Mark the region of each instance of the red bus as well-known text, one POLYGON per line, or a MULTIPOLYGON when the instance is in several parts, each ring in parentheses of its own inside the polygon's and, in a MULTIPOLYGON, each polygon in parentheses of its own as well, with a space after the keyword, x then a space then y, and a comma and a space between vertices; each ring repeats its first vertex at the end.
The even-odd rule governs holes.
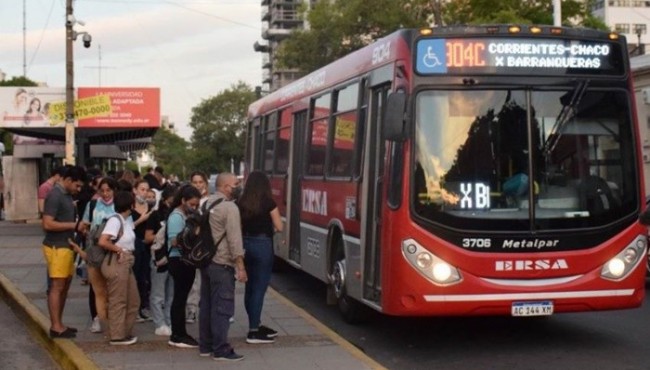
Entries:
POLYGON ((645 295, 646 230, 638 221, 644 198, 636 112, 625 38, 619 35, 591 30, 544 26, 503 26, 499 25, 400 30, 256 101, 249 108, 246 169, 267 172, 286 227, 274 246, 276 256, 328 284, 328 302, 336 302, 347 320, 359 319, 366 306, 386 314, 404 316, 454 315, 493 315, 538 316, 562 312, 638 308, 645 295))

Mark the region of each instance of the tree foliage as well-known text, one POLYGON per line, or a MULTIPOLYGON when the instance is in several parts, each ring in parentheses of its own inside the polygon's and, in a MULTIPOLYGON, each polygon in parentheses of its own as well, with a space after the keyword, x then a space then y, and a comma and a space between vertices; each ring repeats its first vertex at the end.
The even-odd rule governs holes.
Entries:
MULTIPOLYGON (((276 56, 279 66, 287 68, 294 68, 304 73, 311 72, 400 28, 407 28, 431 26, 435 24, 451 25, 462 24, 553 24, 552 0, 456 0, 452 1, 432 0, 333 0, 317 2, 310 11, 302 10, 302 16, 309 22, 309 28, 296 30, 282 43, 276 56)), ((565 26, 588 27, 604 30, 608 29, 602 20, 591 15, 589 10, 594 0, 562 0, 562 22, 565 26)))
POLYGON ((189 144, 186 140, 165 128, 161 127, 152 138, 152 142, 149 149, 156 159, 157 164, 164 168, 166 174, 174 174, 182 178, 186 178, 186 176, 191 169, 187 167, 191 154, 189 150, 189 144))
POLYGON ((204 100, 197 106, 192 109, 192 116, 189 124, 193 131, 191 140, 192 146, 192 157, 190 162, 193 170, 201 170, 207 173, 217 173, 230 170, 231 159, 235 164, 243 160, 245 145, 245 133, 248 107, 256 98, 254 91, 248 84, 240 81, 217 95, 204 100))

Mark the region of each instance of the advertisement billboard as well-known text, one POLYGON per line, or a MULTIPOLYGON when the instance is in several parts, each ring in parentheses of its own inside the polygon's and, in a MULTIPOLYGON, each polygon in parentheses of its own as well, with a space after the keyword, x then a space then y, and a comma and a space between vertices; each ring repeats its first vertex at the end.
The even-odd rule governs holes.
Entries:
MULTIPOLYGON (((78 99, 82 100, 98 96, 110 96, 110 114, 85 118, 79 117, 78 128, 155 128, 160 126, 160 88, 120 87, 95 88, 87 87, 80 87, 78 90, 78 99)), ((101 105, 97 105, 95 110, 101 110, 101 105)))
POLYGON ((64 122, 50 119, 49 111, 51 105, 65 101, 65 88, 35 87, 0 87, 0 127, 13 128, 27 128, 64 127, 64 122))

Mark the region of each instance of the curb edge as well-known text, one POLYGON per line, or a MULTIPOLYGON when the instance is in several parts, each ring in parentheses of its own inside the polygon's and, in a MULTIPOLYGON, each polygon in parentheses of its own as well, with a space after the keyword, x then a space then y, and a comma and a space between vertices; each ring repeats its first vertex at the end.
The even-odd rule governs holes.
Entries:
POLYGON ((268 290, 272 295, 286 305, 298 312, 298 314, 335 342, 355 357, 363 362, 372 369, 377 370, 387 370, 387 368, 383 366, 370 357, 357 347, 342 337, 334 331, 322 323, 306 311, 292 302, 270 286, 269 285, 268 290))
POLYGON ((47 317, 4 275, 0 272, 0 294, 7 298, 7 303, 12 309, 22 320, 36 339, 50 354, 59 365, 64 369, 75 369, 91 370, 100 369, 88 356, 87 354, 70 339, 60 339, 54 340, 49 337, 48 331, 50 323, 47 317))

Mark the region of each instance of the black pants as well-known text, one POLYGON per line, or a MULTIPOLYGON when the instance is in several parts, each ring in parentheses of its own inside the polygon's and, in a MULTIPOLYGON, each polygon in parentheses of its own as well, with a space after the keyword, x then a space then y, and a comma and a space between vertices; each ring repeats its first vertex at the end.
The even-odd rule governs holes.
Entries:
POLYGON ((144 243, 144 241, 136 237, 134 254, 135 260, 133 270, 137 283, 140 300, 140 309, 147 308, 149 307, 149 298, 151 282, 150 281, 150 264, 151 256, 149 246, 144 243))
POLYGON ((185 311, 187 299, 195 278, 196 269, 182 262, 179 257, 169 257, 169 272, 173 278, 174 282, 174 295, 171 307, 171 313, 172 336, 181 337, 187 335, 185 324, 185 311))
POLYGON ((96 300, 94 291, 91 284, 87 284, 89 285, 89 307, 91 315, 92 320, 96 317, 97 317, 96 300))

